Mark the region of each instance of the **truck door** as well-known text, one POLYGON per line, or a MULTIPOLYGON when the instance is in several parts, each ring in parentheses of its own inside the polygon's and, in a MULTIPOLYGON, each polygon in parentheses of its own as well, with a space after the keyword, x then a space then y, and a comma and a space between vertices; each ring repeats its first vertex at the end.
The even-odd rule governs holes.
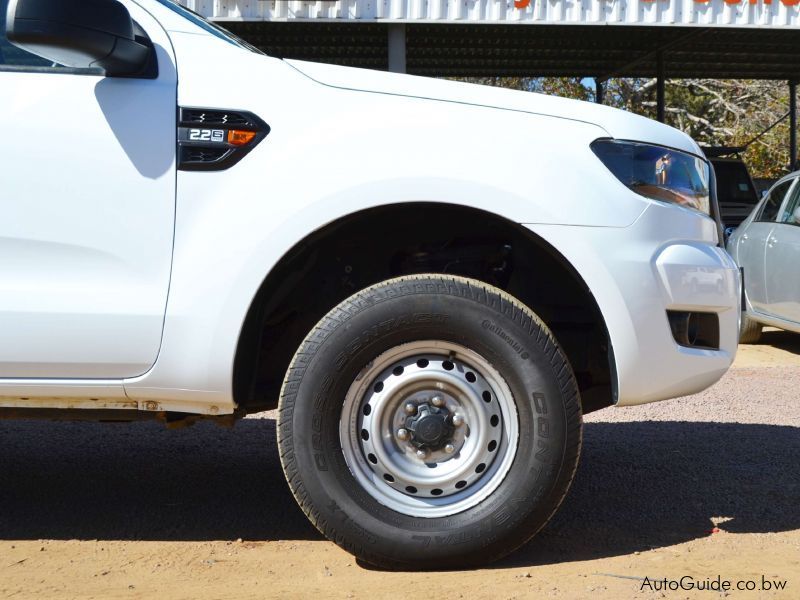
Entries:
POLYGON ((765 311, 774 316, 800 324, 800 277, 796 276, 800 268, 800 184, 795 183, 779 215, 777 225, 773 228, 767 241, 765 253, 766 290, 767 302, 765 311))
POLYGON ((53 64, 12 46, 5 37, 6 0, 0 0, 0 122, 3 132, 0 237, 0 378, 122 378, 143 374, 153 365, 159 352, 170 274, 175 211, 176 69, 167 35, 156 21, 133 2, 122 2, 154 46, 158 70, 157 78, 110 78, 92 69, 70 69, 53 64))

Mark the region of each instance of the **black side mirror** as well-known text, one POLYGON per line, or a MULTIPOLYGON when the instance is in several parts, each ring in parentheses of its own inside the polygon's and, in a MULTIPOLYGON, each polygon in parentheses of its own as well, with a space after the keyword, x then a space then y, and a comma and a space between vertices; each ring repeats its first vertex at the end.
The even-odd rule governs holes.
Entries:
POLYGON ((133 22, 126 8, 115 0, 9 0, 6 18, 7 38, 15 46, 64 66, 76 68, 103 68, 108 76, 133 76, 143 73, 150 62, 152 46, 145 37, 135 35, 133 22))

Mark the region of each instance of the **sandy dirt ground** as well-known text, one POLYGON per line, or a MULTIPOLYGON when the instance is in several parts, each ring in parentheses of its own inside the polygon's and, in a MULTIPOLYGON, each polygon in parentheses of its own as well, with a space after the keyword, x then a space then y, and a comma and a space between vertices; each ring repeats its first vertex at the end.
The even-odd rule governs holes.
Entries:
POLYGON ((154 424, 104 425, 77 423, 0 422, 0 597, 5 598, 421 598, 717 598, 800 598, 800 336, 770 330, 761 345, 741 347, 735 366, 714 388, 696 396, 647 406, 601 411, 586 417, 584 455, 570 495, 552 522, 531 543, 503 561, 481 570, 416 574, 375 571, 320 537, 295 505, 282 478, 274 442, 275 424, 271 418, 248 418, 229 431, 207 423, 172 432, 154 424), (691 577, 697 583, 719 577, 735 587, 727 592, 656 590, 656 582, 691 577), (773 590, 779 580, 787 582, 784 591, 773 590), (736 591, 739 582, 753 591, 736 591))

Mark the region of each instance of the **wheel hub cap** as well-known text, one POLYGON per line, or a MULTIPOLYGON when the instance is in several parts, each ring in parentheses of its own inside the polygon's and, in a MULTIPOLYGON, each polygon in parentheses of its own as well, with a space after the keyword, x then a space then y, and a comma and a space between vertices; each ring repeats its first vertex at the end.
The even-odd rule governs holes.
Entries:
POLYGON ((518 423, 516 408, 509 388, 497 371, 482 357, 462 346, 442 341, 421 341, 398 346, 377 357, 359 375, 347 393, 340 422, 340 438, 345 459, 356 480, 373 497, 390 508, 412 516, 435 517, 458 513, 482 501, 501 483, 512 463, 517 449, 518 423))
POLYGON ((419 448, 438 449, 444 446, 446 442, 450 442, 454 429, 451 420, 451 416, 448 410, 426 404, 417 407, 417 415, 406 419, 406 428, 411 434, 410 442, 419 448))

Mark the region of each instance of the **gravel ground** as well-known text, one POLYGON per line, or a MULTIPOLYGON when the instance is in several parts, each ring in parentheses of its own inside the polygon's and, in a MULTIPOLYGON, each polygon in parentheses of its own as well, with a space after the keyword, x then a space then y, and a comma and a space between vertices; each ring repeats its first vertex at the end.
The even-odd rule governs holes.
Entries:
MULTIPOLYGON (((274 443, 275 425, 271 418, 249 418, 228 430, 208 423, 173 432, 151 423, 105 425, 82 423, 0 422, 0 597, 158 597, 162 598, 306 596, 310 594, 356 597, 442 593, 449 597, 524 597, 535 594, 556 597, 659 598, 660 592, 640 591, 641 577, 754 578, 764 576, 789 580, 785 598, 800 598, 800 340, 774 331, 766 336, 767 344, 743 349, 734 368, 712 389, 693 397, 639 407, 603 410, 586 418, 583 458, 570 495, 550 525, 530 544, 492 568, 468 572, 415 575, 371 571, 319 536, 294 503, 283 480, 274 443)), ((695 597, 689 592, 667 592, 665 597, 695 597)), ((749 597, 772 597, 774 593, 754 592, 749 597)))

